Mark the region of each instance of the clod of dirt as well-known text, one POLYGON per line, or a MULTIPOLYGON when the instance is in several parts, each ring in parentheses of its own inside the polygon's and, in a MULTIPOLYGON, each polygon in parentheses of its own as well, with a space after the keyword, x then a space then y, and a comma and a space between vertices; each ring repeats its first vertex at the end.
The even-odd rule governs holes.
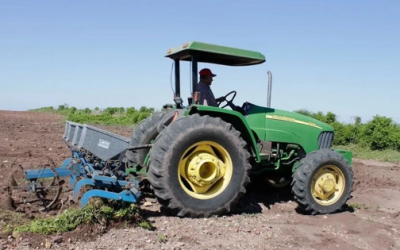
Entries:
POLYGON ((53 236, 52 242, 58 244, 59 244, 63 241, 63 237, 61 236, 55 236, 54 238, 53 236))
POLYGON ((22 235, 18 232, 14 231, 13 233, 12 231, 12 237, 16 239, 19 239, 21 236, 22 235))

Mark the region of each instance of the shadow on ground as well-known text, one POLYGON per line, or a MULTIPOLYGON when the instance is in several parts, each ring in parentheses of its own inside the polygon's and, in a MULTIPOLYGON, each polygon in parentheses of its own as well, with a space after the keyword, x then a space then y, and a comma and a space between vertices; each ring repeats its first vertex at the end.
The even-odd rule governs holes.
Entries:
MULTIPOLYGON (((247 191, 245 195, 241 198, 239 202, 233 210, 229 213, 224 216, 231 216, 245 214, 259 214, 266 210, 264 209, 271 210, 273 205, 281 203, 286 203, 290 201, 295 202, 295 201, 291 193, 291 189, 290 185, 282 188, 277 188, 270 186, 266 181, 253 180, 251 184, 247 187, 247 191)), ((168 211, 166 211, 161 208, 161 211, 150 211, 143 208, 143 216, 150 217, 171 216, 168 211)), ((341 211, 336 212, 338 213, 347 212, 355 212, 354 208, 351 207, 346 204, 341 211)), ((303 215, 308 215, 298 208, 296 202, 296 208, 293 210, 297 213, 303 215)))
POLYGON ((263 209, 261 205, 270 210, 274 204, 281 203, 286 203, 289 201, 294 201, 290 189, 290 185, 282 188, 275 188, 271 186, 266 182, 258 181, 254 181, 248 186, 246 195, 242 197, 240 201, 230 214, 234 215, 237 214, 253 214, 262 213, 263 209))

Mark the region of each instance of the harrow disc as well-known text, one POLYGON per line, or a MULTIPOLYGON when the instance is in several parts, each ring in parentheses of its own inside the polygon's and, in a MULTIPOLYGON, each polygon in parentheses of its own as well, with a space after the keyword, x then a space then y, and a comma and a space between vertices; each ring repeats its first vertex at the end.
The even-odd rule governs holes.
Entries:
MULTIPOLYGON (((17 163, 23 159, 20 155, 11 165, 11 172, 9 176, 7 188, 10 208, 18 212, 38 212, 49 210, 55 203, 57 201, 61 191, 61 187, 59 178, 54 170, 54 162, 48 156, 46 163, 39 169, 50 169, 55 176, 47 178, 41 178, 30 180, 26 178, 25 170, 32 169, 32 164, 29 164, 30 167, 24 167, 22 163, 17 163)), ((32 157, 31 152, 27 152, 29 158, 32 157)), ((27 162, 26 158, 24 158, 23 162, 27 162)))

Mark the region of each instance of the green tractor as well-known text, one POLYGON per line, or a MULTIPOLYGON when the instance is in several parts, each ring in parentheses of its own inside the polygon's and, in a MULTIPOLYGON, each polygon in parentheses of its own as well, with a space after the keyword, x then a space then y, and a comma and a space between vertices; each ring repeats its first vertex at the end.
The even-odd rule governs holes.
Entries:
POLYGON ((138 125, 132 133, 130 148, 138 148, 126 152, 126 158, 135 167, 130 171, 144 174, 160 205, 174 215, 182 217, 206 217, 228 213, 245 193, 251 176, 264 176, 275 187, 291 186, 292 193, 300 208, 307 214, 327 214, 340 211, 351 196, 353 182, 352 161, 352 153, 348 151, 331 149, 334 133, 333 127, 307 116, 270 107, 272 82, 272 77, 269 71, 267 107, 259 106, 246 101, 239 109, 233 102, 236 95, 235 91, 228 93, 218 107, 199 105, 198 94, 196 90, 198 70, 198 62, 234 66, 258 65, 266 61, 264 55, 258 52, 198 42, 190 42, 168 51, 166 57, 174 60, 175 82, 174 105, 164 106, 164 110, 153 114, 138 125), (180 90, 180 61, 191 62, 193 94, 188 99, 188 106, 183 106, 180 90), (223 108, 230 106, 232 110, 223 108), (222 102, 227 103, 221 107, 222 102))

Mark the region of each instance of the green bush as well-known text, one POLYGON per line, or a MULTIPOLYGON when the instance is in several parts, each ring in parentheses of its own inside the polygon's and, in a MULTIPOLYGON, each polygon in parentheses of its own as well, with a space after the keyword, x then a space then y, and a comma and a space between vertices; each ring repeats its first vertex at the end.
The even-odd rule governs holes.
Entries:
POLYGON ((362 122, 360 117, 356 117, 354 123, 346 124, 340 122, 336 120, 336 115, 330 112, 329 111, 326 115, 321 112, 314 113, 306 110, 299 110, 294 111, 311 117, 326 123, 333 127, 335 130, 335 137, 332 145, 357 145, 362 148, 370 150, 400 150, 400 126, 393 121, 393 119, 386 117, 377 115, 373 117, 373 119, 365 123, 362 122))
POLYGON ((71 108, 71 109, 67 116, 67 119, 74 122, 83 123, 95 124, 116 125, 133 125, 138 123, 144 119, 150 116, 154 109, 151 108, 141 107, 139 111, 134 108, 130 108, 126 109, 124 108, 108 107, 102 112, 97 114, 93 112, 89 112, 86 110, 78 110, 71 108))
POLYGON ((34 109, 29 111, 50 112, 66 116, 66 119, 74 122, 92 124, 115 125, 128 125, 126 126, 134 125, 138 123, 151 115, 155 110, 154 108, 148 108, 143 106, 138 109, 134 107, 125 108, 123 107, 108 107, 102 110, 98 106, 92 110, 89 108, 82 109, 78 109, 75 107, 70 107, 66 104, 62 105, 59 105, 57 109, 55 109, 52 107, 45 107, 34 109))

